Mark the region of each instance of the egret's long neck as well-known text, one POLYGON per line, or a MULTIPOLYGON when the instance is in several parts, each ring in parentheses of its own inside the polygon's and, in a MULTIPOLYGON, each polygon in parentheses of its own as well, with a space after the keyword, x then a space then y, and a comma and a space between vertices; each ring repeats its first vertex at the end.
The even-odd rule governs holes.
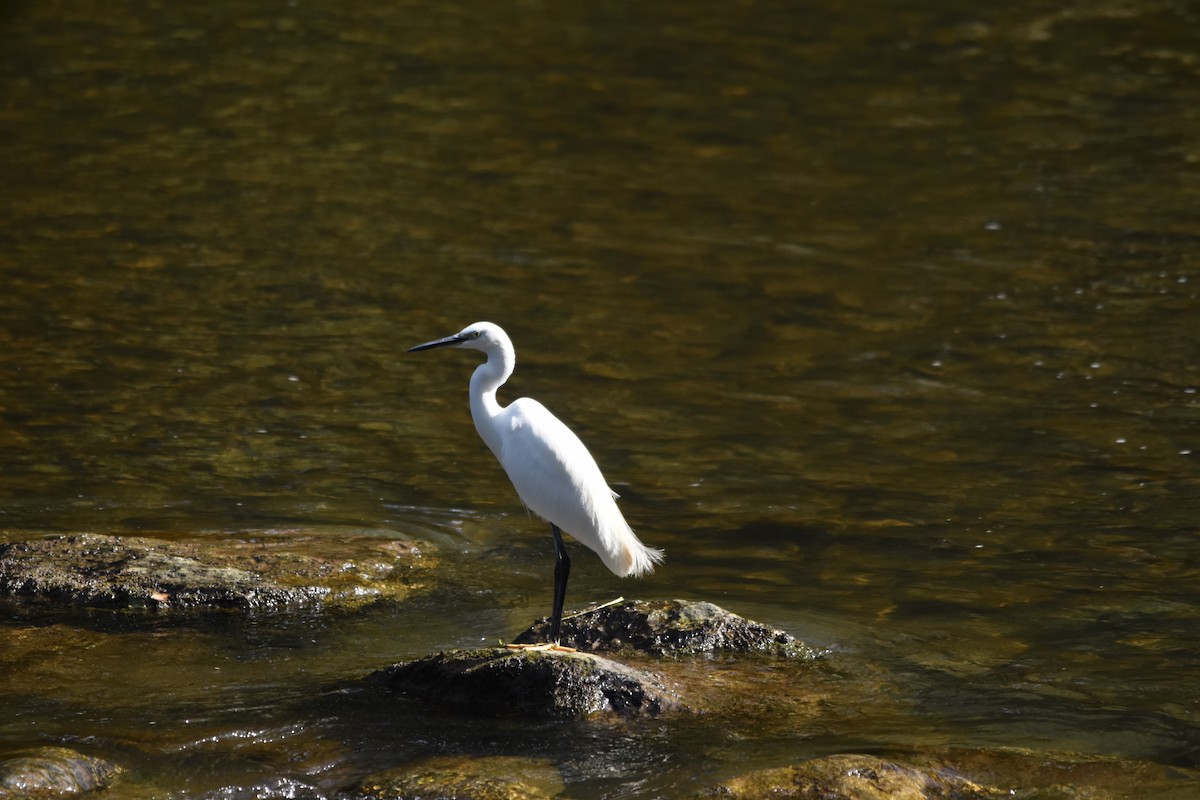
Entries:
POLYGON ((502 342, 500 346, 487 352, 488 360, 475 369, 472 375, 469 388, 471 413, 477 431, 492 452, 499 458, 501 454, 501 439, 498 428, 499 422, 498 417, 503 410, 496 397, 496 393, 499 387, 504 384, 515 368, 515 352, 510 342, 502 342))

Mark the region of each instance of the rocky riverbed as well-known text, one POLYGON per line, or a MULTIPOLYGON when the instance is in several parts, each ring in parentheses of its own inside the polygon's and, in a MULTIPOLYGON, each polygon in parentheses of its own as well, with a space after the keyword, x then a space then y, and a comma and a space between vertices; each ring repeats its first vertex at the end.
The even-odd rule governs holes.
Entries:
POLYGON ((231 608, 258 610, 319 605, 340 610, 382 600, 399 601, 426 588, 432 566, 431 547, 407 541, 360 535, 321 537, 295 530, 276 530, 183 540, 85 533, 0 543, 0 593, 38 602, 87 607, 167 609, 208 609, 231 608))
MULTIPOLYGON (((785 631, 739 616, 709 601, 627 600, 573 613, 564 621, 562 649, 529 647, 546 638, 546 620, 537 620, 509 646, 455 647, 388 664, 314 693, 281 701, 287 717, 299 720, 384 713, 406 719, 453 720, 449 731, 472 720, 545 735, 547 725, 570 725, 574 737, 593 727, 628 726, 628 737, 654 735, 648 725, 695 729, 696 747, 704 747, 705 729, 748 738, 818 733, 862 702, 863 676, 873 669, 852 654, 811 647, 785 631)), ((210 628, 228 625, 239 615, 268 615, 283 622, 296 613, 337 616, 345 621, 383 606, 400 607, 439 592, 439 556, 429 544, 358 532, 290 530, 164 538, 93 533, 17 538, 0 545, 0 591, 17 616, 36 621, 9 626, 0 668, 30 670, 68 654, 97 652, 133 635, 162 644, 175 634, 152 624, 173 616, 208 618, 210 628), (97 614, 122 615, 108 626, 96 626, 97 614)), ((865 799, 916 798, 1088 798, 1181 797, 1200 780, 1193 772, 1147 763, 1048 752, 943 747, 785 757, 734 773, 712 775, 696 797, 865 799)), ((425 798, 546 798, 570 796, 570 765, 523 751, 519 734, 500 752, 481 752, 445 734, 436 754, 361 763, 353 736, 283 742, 303 753, 301 777, 285 770, 255 787, 213 789, 209 797, 294 797, 327 800, 425 798)), ((0 797, 155 797, 155 789, 138 783, 136 761, 152 741, 115 743, 72 733, 68 715, 55 741, 5 742, 0 753, 0 797)), ((67 709, 97 701, 84 683, 47 691, 67 709)), ((884 678, 870 700, 879 709, 895 702, 884 678)))

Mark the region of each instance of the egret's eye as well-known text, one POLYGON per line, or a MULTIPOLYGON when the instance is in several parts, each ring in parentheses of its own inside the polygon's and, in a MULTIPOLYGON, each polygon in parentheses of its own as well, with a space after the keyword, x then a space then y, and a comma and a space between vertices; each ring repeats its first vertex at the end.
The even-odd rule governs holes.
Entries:
POLYGON ((478 339, 481 335, 483 331, 477 330, 468 333, 466 338, 473 340, 478 339))

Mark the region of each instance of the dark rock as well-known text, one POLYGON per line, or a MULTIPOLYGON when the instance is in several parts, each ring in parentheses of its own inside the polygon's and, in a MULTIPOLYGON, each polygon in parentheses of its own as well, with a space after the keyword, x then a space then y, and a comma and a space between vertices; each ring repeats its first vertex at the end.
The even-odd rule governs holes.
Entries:
POLYGON ((353 607, 384 599, 399 600, 422 588, 429 561, 415 544, 376 536, 351 536, 295 531, 272 531, 184 541, 84 533, 0 544, 0 594, 92 607, 195 608, 269 609, 297 605, 353 607))
POLYGON ((124 769, 112 762, 83 754, 71 749, 59 747, 42 747, 18 752, 0 761, 0 798, 47 798, 86 793, 107 788, 124 769))
POLYGON ((705 796, 745 800, 796 798, 811 800, 944 800, 997 800, 1008 795, 972 782, 948 770, 938 770, 911 766, 867 755, 845 754, 814 759, 794 766, 752 772, 723 783, 709 791, 705 796))
POLYGON ((581 653, 490 648, 443 652, 376 672, 370 678, 402 693, 469 712, 489 715, 512 714, 547 719, 577 719, 604 712, 624 717, 656 714, 684 708, 660 677, 598 656, 581 653))
POLYGON ((430 758, 398 768, 373 774, 363 779, 357 787, 339 796, 343 800, 400 800, 404 798, 421 798, 425 800, 544 800, 559 796, 563 790, 563 780, 557 769, 547 761, 527 758, 500 756, 474 758, 445 756, 430 758))
MULTIPOLYGON (((791 657, 813 658, 819 653, 785 632, 735 615, 711 603, 676 600, 658 601, 628 601, 569 616, 563 620, 561 644, 590 652, 635 652, 659 656, 722 652, 746 653, 762 652, 791 657)), ((549 635, 549 621, 543 618, 517 637, 516 643, 533 643, 546 640, 549 635)))

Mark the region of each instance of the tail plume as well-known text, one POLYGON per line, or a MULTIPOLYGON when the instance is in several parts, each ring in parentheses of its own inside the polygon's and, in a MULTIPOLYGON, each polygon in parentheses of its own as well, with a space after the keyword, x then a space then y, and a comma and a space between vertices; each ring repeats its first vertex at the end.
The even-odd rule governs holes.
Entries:
POLYGON ((656 564, 661 563, 664 557, 664 552, 659 549, 647 547, 633 535, 632 540, 627 543, 625 554, 625 567, 623 577, 631 576, 640 577, 653 571, 656 564))

